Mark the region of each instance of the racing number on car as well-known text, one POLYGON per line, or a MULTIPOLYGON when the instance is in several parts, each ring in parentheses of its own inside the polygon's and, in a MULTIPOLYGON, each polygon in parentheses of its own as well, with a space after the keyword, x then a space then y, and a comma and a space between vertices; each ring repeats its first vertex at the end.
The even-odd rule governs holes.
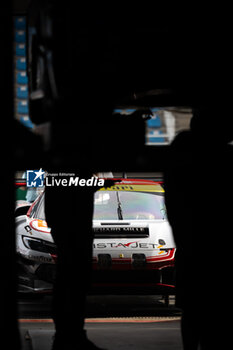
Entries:
POLYGON ((27 225, 23 228, 25 228, 26 232, 29 232, 27 233, 31 232, 31 227, 28 225, 27 225))

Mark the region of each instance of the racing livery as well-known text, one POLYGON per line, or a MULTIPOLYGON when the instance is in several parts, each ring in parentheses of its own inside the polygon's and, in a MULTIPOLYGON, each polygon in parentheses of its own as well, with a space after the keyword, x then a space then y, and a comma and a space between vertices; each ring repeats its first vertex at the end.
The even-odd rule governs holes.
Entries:
MULTIPOLYGON (((102 188, 95 193, 94 201, 93 228, 94 237, 93 246, 93 276, 92 291, 96 293, 112 292, 117 293, 147 293, 151 292, 159 294, 172 293, 174 286, 173 282, 175 251, 175 244, 170 226, 167 219, 164 198, 164 189, 160 184, 149 180, 139 180, 123 179, 108 188, 102 188)), ((51 235, 51 230, 46 224, 44 209, 44 193, 43 192, 32 205, 26 215, 16 216, 16 230, 19 273, 19 287, 20 291, 43 292, 51 291, 56 272, 56 261, 57 257, 56 248, 51 235)))

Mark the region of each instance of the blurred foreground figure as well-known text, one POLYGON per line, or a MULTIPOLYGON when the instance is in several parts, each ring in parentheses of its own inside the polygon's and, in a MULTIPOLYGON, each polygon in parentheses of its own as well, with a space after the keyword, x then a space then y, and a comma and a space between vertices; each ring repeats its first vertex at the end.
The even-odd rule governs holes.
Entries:
POLYGON ((84 327, 86 295, 90 285, 91 275, 92 253, 92 224, 93 202, 93 189, 71 186, 73 187, 50 187, 46 189, 46 219, 49 225, 52 229, 52 234, 58 250, 57 273, 57 277, 54 289, 53 312, 53 318, 55 323, 56 331, 53 347, 53 349, 98 349, 92 343, 87 340, 84 327))
POLYGON ((191 131, 183 132, 178 135, 171 145, 169 164, 165 173, 165 197, 169 220, 172 227, 177 246, 176 263, 176 305, 182 309, 182 333, 184 350, 204 349, 223 348, 229 336, 227 329, 222 323, 224 319, 227 322, 227 317, 229 305, 227 295, 227 289, 223 283, 229 281, 230 271, 230 258, 225 249, 228 243, 227 233, 232 231, 233 224, 232 219, 232 197, 233 193, 232 174, 232 158, 233 154, 232 147, 229 143, 233 138, 232 120, 229 116, 229 110, 219 107, 210 106, 194 111, 194 115, 191 121, 191 131))
MULTIPOLYGON (((50 122, 50 138, 46 145, 46 162, 44 169, 50 173, 73 173, 80 178, 86 179, 99 171, 111 171, 113 166, 120 170, 137 163, 145 137, 145 127, 142 115, 150 114, 150 111, 136 111, 128 116, 113 114, 115 99, 132 93, 131 75, 123 80, 125 72, 129 72, 128 65, 123 71, 125 54, 120 45, 127 32, 122 29, 122 23, 117 16, 112 20, 113 13, 109 10, 109 16, 97 5, 97 12, 87 6, 79 6, 73 1, 67 1, 65 7, 63 1, 33 1, 29 23, 34 29, 30 32, 37 33, 32 40, 31 65, 35 70, 31 76, 33 89, 30 101, 32 120, 37 123, 50 122), (36 70, 39 64, 40 69, 36 70)), ((92 260, 92 248, 93 236, 92 229, 93 195, 96 188, 74 186, 70 187, 46 187, 45 207, 46 218, 58 250, 57 277, 54 289, 53 314, 56 331, 52 350, 78 349, 93 350, 98 348, 88 340, 84 328, 86 294, 90 285, 92 260)))

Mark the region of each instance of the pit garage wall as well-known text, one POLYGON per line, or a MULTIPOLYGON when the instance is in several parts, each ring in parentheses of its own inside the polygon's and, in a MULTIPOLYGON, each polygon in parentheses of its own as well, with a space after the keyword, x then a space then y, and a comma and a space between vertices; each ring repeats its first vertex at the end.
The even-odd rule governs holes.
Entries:
POLYGON ((27 128, 34 129, 34 124, 31 122, 29 114, 28 86, 27 63, 27 44, 26 21, 26 16, 22 15, 18 15, 13 18, 13 32, 14 37, 13 48, 14 76, 14 117, 22 124, 27 128))
MULTIPOLYGON (((40 128, 39 126, 35 126, 31 121, 29 111, 29 93, 27 69, 27 18, 25 14, 21 15, 15 15, 13 19, 13 23, 14 41, 13 45, 14 55, 14 117, 27 128, 34 132, 38 133, 40 128)), ((168 145, 181 130, 189 129, 190 120, 192 116, 191 110, 187 108, 181 107, 157 108, 153 106, 151 108, 152 114, 151 119, 147 120, 146 127, 145 144, 151 146, 168 145)), ((134 112, 136 108, 116 108, 114 112, 124 115, 130 114, 134 112)))

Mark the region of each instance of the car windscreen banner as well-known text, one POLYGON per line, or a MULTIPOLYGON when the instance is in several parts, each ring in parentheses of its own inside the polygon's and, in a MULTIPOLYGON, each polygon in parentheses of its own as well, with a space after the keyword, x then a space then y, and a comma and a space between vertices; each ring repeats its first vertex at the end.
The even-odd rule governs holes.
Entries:
POLYGON ((123 191, 142 192, 146 192, 163 193, 164 191, 162 187, 158 184, 154 183, 156 184, 150 185, 132 185, 126 184, 128 185, 122 184, 116 185, 106 188, 102 188, 98 191, 123 191))

